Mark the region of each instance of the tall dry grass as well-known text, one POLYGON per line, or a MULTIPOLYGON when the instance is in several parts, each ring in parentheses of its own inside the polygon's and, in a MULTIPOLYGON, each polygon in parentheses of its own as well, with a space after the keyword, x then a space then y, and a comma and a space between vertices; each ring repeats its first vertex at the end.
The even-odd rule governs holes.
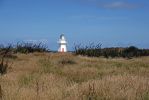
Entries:
POLYGON ((29 55, 21 54, 16 54, 17 58, 12 60, 13 64, 11 70, 8 70, 8 73, 0 77, 0 84, 1 86, 0 95, 2 95, 0 99, 5 100, 149 100, 149 57, 134 58, 129 60, 121 58, 110 59, 100 58, 92 58, 80 56, 75 56, 70 53, 64 54, 66 53, 34 53, 29 55))

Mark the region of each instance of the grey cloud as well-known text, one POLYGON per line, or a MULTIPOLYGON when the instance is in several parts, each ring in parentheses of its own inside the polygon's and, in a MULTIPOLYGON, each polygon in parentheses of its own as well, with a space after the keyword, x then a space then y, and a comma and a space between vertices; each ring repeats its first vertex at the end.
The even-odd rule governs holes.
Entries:
POLYGON ((101 3, 97 4, 98 6, 98 7, 112 9, 133 9, 141 7, 141 5, 133 3, 123 2, 118 1, 114 2, 108 3, 103 3, 99 4, 101 3))
POLYGON ((131 2, 123 0, 71 0, 69 1, 77 2, 81 4, 89 6, 89 5, 92 6, 93 6, 106 9, 134 9, 139 8, 143 6, 143 4, 139 4, 135 2, 131 2))
POLYGON ((26 39, 28 40, 24 40, 24 42, 31 43, 40 43, 47 44, 48 42, 48 40, 46 39, 41 39, 37 40, 31 39, 26 39))

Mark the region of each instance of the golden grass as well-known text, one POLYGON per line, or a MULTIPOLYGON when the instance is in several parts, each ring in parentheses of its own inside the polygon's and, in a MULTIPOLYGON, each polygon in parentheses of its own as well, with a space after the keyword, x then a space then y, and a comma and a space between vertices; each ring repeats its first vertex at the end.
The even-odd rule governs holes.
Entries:
POLYGON ((101 58, 92 58, 80 56, 76 56, 70 53, 36 53, 32 54, 27 54, 29 55, 21 54, 17 54, 18 59, 12 59, 13 64, 11 69, 9 69, 7 74, 0 76, 0 84, 1 86, 0 95, 2 95, 2 100, 149 100, 149 57, 134 58, 129 60, 121 58, 109 59, 101 58))

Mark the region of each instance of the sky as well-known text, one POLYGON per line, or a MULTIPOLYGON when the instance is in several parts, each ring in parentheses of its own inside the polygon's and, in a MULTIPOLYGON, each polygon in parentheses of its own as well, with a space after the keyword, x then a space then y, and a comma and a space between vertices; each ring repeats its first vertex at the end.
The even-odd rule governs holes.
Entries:
POLYGON ((51 50, 57 50, 58 46, 57 42, 61 34, 64 33, 68 42, 68 46, 69 50, 73 50, 74 44, 79 44, 86 45, 92 42, 97 43, 101 43, 103 47, 111 47, 115 46, 122 47, 126 47, 132 45, 136 46, 140 48, 149 48, 149 0, 0 0, 0 44, 15 43, 20 41, 33 42, 41 42, 46 43, 51 50))

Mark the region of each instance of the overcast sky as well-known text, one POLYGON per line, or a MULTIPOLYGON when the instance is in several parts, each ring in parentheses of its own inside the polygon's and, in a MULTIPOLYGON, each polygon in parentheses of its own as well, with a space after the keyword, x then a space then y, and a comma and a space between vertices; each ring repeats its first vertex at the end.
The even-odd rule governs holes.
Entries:
POLYGON ((61 33, 64 33, 69 43, 69 49, 72 49, 74 43, 77 44, 77 43, 88 44, 89 42, 102 43, 103 47, 122 46, 127 46, 134 45, 138 47, 145 48, 149 48, 149 0, 0 0, 0 43, 13 43, 19 41, 34 41, 32 42, 42 41, 48 44, 49 48, 56 50, 57 48, 57 41, 61 33))

